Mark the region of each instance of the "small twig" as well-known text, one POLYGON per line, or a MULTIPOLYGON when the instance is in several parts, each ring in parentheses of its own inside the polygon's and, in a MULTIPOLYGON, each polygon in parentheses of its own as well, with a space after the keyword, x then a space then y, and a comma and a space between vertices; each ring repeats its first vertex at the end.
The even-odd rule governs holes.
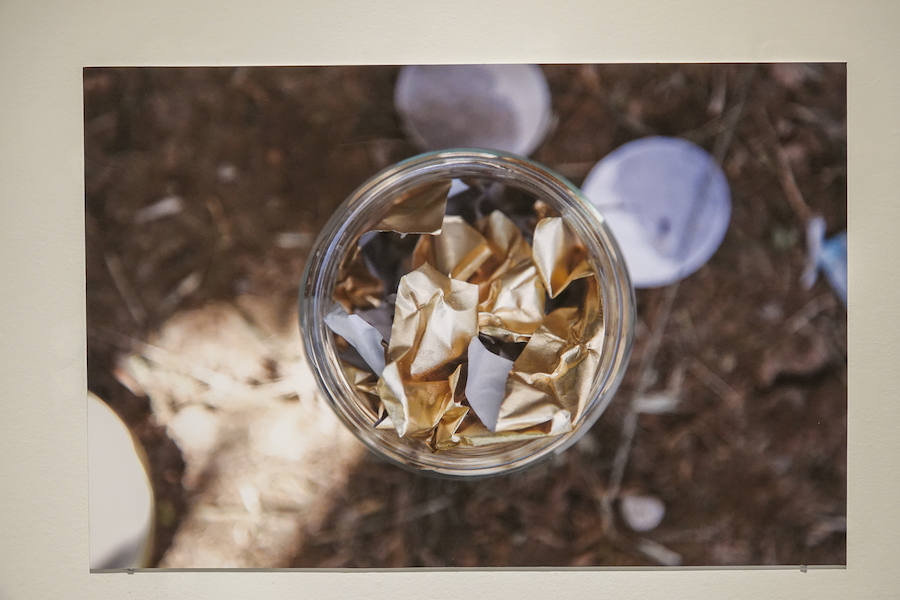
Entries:
POLYGON ((217 243, 224 247, 230 246, 232 239, 232 226, 222 203, 218 197, 213 195, 205 197, 205 204, 219 235, 217 243))
POLYGON ((200 286, 202 282, 202 274, 198 271, 193 271, 179 282, 173 290, 166 295, 160 303, 160 312, 166 314, 175 309, 182 301, 186 297, 194 293, 200 286))
POLYGON ((726 129, 732 113, 739 112, 742 107, 734 106, 726 111, 721 115, 714 117, 697 127, 678 133, 678 136, 699 144, 711 137, 721 135, 726 129))
POLYGON ((719 116, 723 113, 726 101, 727 87, 727 78, 726 73, 722 70, 715 70, 713 74, 713 86, 707 106, 707 113, 711 115, 719 116))
POLYGON ((795 334, 808 325, 811 320, 826 310, 834 307, 836 303, 833 295, 829 292, 815 297, 808 302, 798 311, 787 320, 786 327, 791 334, 795 334))
POLYGON ((733 109, 729 111, 726 117, 723 129, 716 142, 713 152, 714 159, 719 165, 723 164, 725 156, 732 143, 735 130, 740 119, 743 114, 744 109, 751 85, 756 72, 757 65, 750 65, 745 68, 739 87, 738 99, 733 109))
POLYGON ((347 530, 336 530, 324 532, 316 536, 315 545, 320 545, 357 538, 363 535, 377 533, 400 524, 406 524, 445 510, 454 503, 449 496, 440 496, 429 500, 419 505, 413 506, 406 510, 400 518, 389 523, 381 522, 374 522, 364 523, 347 530))
POLYGON ((665 328, 671 315, 674 302, 676 296, 681 282, 676 282, 666 288, 661 307, 657 325, 654 329, 651 337, 644 351, 641 364, 641 375, 639 379, 636 394, 638 395, 644 393, 651 383, 649 373, 658 351, 661 345, 662 337, 665 328))
POLYGON ((759 120, 773 149, 775 155, 778 178, 788 203, 800 221, 805 224, 815 214, 805 201, 797 183, 788 156, 779 142, 777 133, 771 119, 765 109, 761 109, 759 120))
MULTIPOLYGON (((638 119, 624 113, 603 86, 595 69, 584 69, 580 75, 588 90, 598 95, 607 108, 613 115, 618 125, 623 126, 633 135, 646 136, 657 134, 654 130, 638 119)), ((595 102, 594 96, 588 96, 569 116, 570 121, 582 110, 595 102)))
POLYGON ((638 551, 648 558, 655 561, 659 564, 665 566, 681 566, 682 558, 680 554, 652 540, 645 538, 638 540, 637 547, 638 551))
MULTIPOLYGON (((638 421, 638 412, 634 410, 633 405, 629 405, 628 411, 624 420, 620 442, 614 458, 612 470, 607 488, 601 500, 603 514, 604 530, 614 531, 612 504, 618 496, 621 490, 621 485, 636 433, 638 421)), ((677 282, 666 288, 658 322, 644 351, 638 380, 634 395, 636 397, 641 396, 649 386, 651 380, 649 374, 662 341, 662 335, 667 325, 679 286, 677 282)))
POLYGON ((717 395, 721 398, 727 400, 733 400, 739 398, 740 394, 724 380, 703 363, 699 360, 695 359, 690 362, 691 370, 701 381, 705 385, 717 395))
POLYGON ((183 202, 179 196, 169 195, 150 205, 142 208, 136 212, 133 220, 135 224, 144 224, 173 215, 179 214, 183 209, 183 202))
MULTIPOLYGON (((742 115, 756 69, 754 64, 745 69, 739 86, 738 97, 733 109, 729 110, 720 132, 716 139, 713 151, 714 162, 721 167, 733 140, 735 131, 742 115)), ((705 176, 692 200, 687 212, 692 222, 697 220, 697 214, 706 201, 709 190, 714 180, 715 169, 708 168, 705 176)), ((679 253, 685 253, 691 236, 682 236, 679 245, 679 253)))
POLYGON ((117 256, 110 254, 104 254, 105 263, 117 290, 124 301, 129 312, 138 325, 142 326, 146 320, 147 314, 138 297, 125 275, 122 264, 117 256))
POLYGON ((846 533, 847 526, 846 517, 842 515, 837 515, 825 519, 815 524, 808 532, 805 542, 807 547, 812 547, 816 546, 835 533, 846 533))

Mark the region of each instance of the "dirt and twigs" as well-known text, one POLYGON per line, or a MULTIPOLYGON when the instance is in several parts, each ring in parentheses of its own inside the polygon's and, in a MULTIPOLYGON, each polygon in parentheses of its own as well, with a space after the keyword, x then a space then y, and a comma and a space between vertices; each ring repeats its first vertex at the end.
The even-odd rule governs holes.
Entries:
POLYGON ((553 95, 555 126, 533 156, 579 184, 597 161, 624 142, 647 135, 673 135, 696 142, 720 160, 732 189, 732 220, 723 244, 707 265, 675 286, 637 292, 638 322, 632 361, 618 395, 596 426, 565 454, 519 474, 474 482, 440 480, 409 473, 373 458, 341 424, 322 400, 301 354, 295 304, 306 253, 325 219, 356 186, 385 166, 418 152, 399 126, 392 101, 396 67, 161 69, 87 69, 85 76, 87 318, 89 388, 121 415, 146 449, 156 498, 155 567, 338 567, 845 564, 847 364, 846 309, 822 277, 808 290, 800 282, 806 259, 805 222, 813 213, 824 216, 828 236, 846 228, 846 74, 844 65, 564 65, 543 67, 553 95))

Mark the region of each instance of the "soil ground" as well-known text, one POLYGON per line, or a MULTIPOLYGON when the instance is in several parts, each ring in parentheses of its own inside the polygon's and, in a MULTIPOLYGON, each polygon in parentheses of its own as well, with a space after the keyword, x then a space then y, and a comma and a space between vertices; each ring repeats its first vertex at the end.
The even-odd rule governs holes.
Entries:
POLYGON ((683 136, 719 156, 731 187, 734 212, 725 241, 707 265, 675 287, 638 291, 638 329, 631 364, 615 401, 593 429, 564 455, 518 475, 469 483, 425 478, 382 463, 336 432, 321 444, 340 438, 343 450, 331 465, 320 451, 315 464, 332 474, 305 505, 279 500, 271 482, 314 466, 299 448, 267 482, 241 483, 275 464, 254 446, 247 425, 263 414, 283 423, 280 411, 296 411, 306 392, 257 394, 251 407, 206 403, 203 414, 220 431, 245 432, 199 451, 177 418, 196 391, 149 392, 145 382, 165 375, 157 364, 140 386, 122 370, 122 357, 139 352, 143 342, 183 349, 206 365, 263 364, 262 374, 246 374, 243 390, 277 381, 300 357, 286 349, 219 360, 231 308, 257 326, 270 318, 287 346, 294 341, 297 288, 311 239, 338 204, 360 183, 385 166, 416 153, 392 109, 395 67, 91 69, 85 71, 86 243, 89 388, 120 413, 145 448, 157 500, 154 566, 349 567, 462 566, 844 564, 846 519, 846 310, 823 279, 807 290, 799 281, 806 260, 805 219, 814 212, 825 217, 828 236, 846 228, 846 70, 844 65, 720 65, 545 65, 552 94, 556 125, 533 156, 579 184, 597 161, 624 142, 647 135, 683 136), (628 495, 653 495, 666 505, 662 524, 647 533, 633 532, 622 519, 619 502, 628 495), (672 412, 638 415, 632 443, 622 443, 640 377, 647 392, 678 400, 672 412), (612 470, 617 453, 627 459, 620 485, 612 470), (202 328, 195 321, 212 310, 220 320, 202 328), (230 558, 217 558, 229 545, 242 549, 230 558), (239 510, 225 511, 240 490, 239 510), (210 534, 213 520, 228 537, 210 534), (217 509, 214 520, 197 508, 217 509), (258 519, 246 528, 246 512, 258 519))

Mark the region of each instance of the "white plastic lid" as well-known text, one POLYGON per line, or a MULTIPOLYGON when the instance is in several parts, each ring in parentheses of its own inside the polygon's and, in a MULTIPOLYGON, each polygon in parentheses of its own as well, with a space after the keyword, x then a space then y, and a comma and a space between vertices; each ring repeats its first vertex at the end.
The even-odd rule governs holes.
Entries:
POLYGON ((499 150, 528 156, 543 140, 551 120, 551 97, 543 71, 536 65, 486 65, 444 65, 406 66, 400 71, 395 90, 395 104, 408 134, 422 149, 431 150, 458 147, 475 147, 499 150))
POLYGON ((730 191, 724 173, 708 153, 688 140, 664 137, 648 137, 624 144, 601 160, 589 173, 582 187, 584 193, 604 216, 619 243, 635 287, 642 288, 665 286, 692 274, 708 261, 722 242, 729 223, 731 211, 730 191))

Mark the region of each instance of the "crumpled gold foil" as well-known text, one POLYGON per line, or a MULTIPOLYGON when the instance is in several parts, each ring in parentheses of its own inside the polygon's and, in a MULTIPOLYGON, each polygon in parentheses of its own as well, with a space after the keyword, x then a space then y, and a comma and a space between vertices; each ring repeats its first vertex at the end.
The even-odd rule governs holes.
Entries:
POLYGON ((532 336, 522 353, 515 362, 507 380, 506 397, 501 405, 496 431, 517 430, 552 420, 559 410, 566 410, 574 424, 587 407, 602 348, 604 328, 597 278, 593 275, 588 282, 583 307, 562 307, 548 314, 539 328, 532 336))
POLYGON ((507 271, 514 266, 531 260, 531 250, 528 244, 517 225, 499 210, 495 210, 479 221, 477 225, 478 229, 488 242, 494 256, 494 264, 488 264, 490 275, 499 275, 507 271))
POLYGON ((434 450, 445 449, 457 444, 459 441, 457 434, 459 427, 470 412, 468 407, 458 402, 453 402, 443 415, 436 428, 433 435, 428 441, 428 445, 434 450))
POLYGON ((369 416, 374 422, 381 418, 384 411, 381 401, 376 389, 377 377, 371 371, 362 369, 342 359, 341 364, 342 369, 350 384, 359 394, 364 401, 362 404, 369 416))
POLYGON ((535 264, 545 287, 551 298, 555 298, 574 280, 590 276, 593 271, 588 261, 586 248, 572 232, 560 217, 548 217, 539 221, 535 227, 532 250, 535 264))
MULTIPOLYGON (((518 225, 497 209, 471 226, 460 216, 444 216, 450 181, 425 185, 398 197, 374 230, 422 234, 413 251, 412 270, 399 280, 385 368, 380 377, 344 362, 344 371, 378 429, 392 429, 401 437, 421 441, 434 451, 528 440, 567 433, 586 411, 600 358, 604 328, 598 281, 583 244, 550 206, 538 200, 533 206, 538 219, 530 246, 518 225), (480 333, 500 342, 526 343, 506 378, 496 426, 490 431, 470 406, 460 380, 467 372, 467 349, 480 333), (572 305, 571 293, 561 301, 566 305, 545 315, 547 296, 557 298, 573 281, 587 277, 580 305, 572 305)), ((379 305, 390 290, 366 268, 356 247, 342 264, 334 297, 350 312, 379 305)))
POLYGON ((478 333, 477 316, 478 286, 446 277, 428 263, 402 277, 397 293, 394 318, 388 350, 389 361, 403 361, 411 377, 421 377, 448 365, 461 357, 466 350, 470 339, 478 333))
POLYGON ((572 427, 569 413, 563 410, 555 413, 551 419, 539 425, 519 430, 491 432, 481 423, 476 419, 465 419, 453 436, 435 445, 436 450, 446 450, 456 446, 465 447, 478 447, 500 443, 531 440, 536 438, 560 435, 571 431, 572 427))
POLYGON ((474 281, 479 284, 479 325, 481 333, 507 341, 525 342, 538 326, 544 314, 545 292, 532 259, 531 250, 518 227, 501 212, 495 210, 477 224, 478 230, 457 216, 445 216, 440 235, 421 237, 413 253, 413 267, 428 263, 454 279, 474 281))
POLYGON ((385 292, 383 282, 369 271, 361 254, 361 249, 357 244, 346 256, 339 267, 337 282, 333 294, 334 299, 349 313, 353 313, 354 309, 361 309, 378 307, 381 303, 385 292))
POLYGON ((501 212, 496 210, 478 223, 478 227, 485 237, 492 250, 493 257, 476 276, 475 280, 479 282, 480 301, 479 306, 479 327, 481 333, 506 341, 525 342, 538 326, 544 316, 545 291, 532 259, 531 249, 517 226, 501 212))
POLYGON ((378 231, 393 231, 399 233, 410 233, 433 234, 440 233, 445 211, 447 198, 451 185, 451 181, 439 181, 417 187, 400 195, 393 201, 392 205, 372 229, 378 231))
POLYGON ((538 221, 548 217, 560 217, 559 212, 542 200, 535 201, 533 206, 536 217, 538 221))
POLYGON ((444 216, 440 234, 421 236, 413 252, 412 267, 417 268, 423 264, 429 263, 442 273, 452 278, 466 281, 479 269, 484 262, 493 255, 486 239, 475 229, 458 216, 444 216))
POLYGON ((427 263, 403 277, 398 288, 395 312, 388 352, 390 363, 385 367, 376 387, 398 435, 426 440, 452 434, 462 417, 458 408, 447 414, 454 405, 458 380, 462 369, 460 358, 466 350, 472 337, 477 335, 478 286, 446 277, 427 263), (438 427, 445 415, 444 428, 438 427))
POLYGON ((459 364, 449 377, 434 381, 416 381, 403 372, 403 365, 398 362, 392 362, 385 369, 377 383, 376 388, 379 395, 398 435, 424 439, 430 437, 453 403, 456 392, 456 387, 462 367, 459 364))
POLYGON ((544 314, 545 292, 536 268, 532 263, 522 263, 489 283, 487 297, 479 306, 478 320, 481 333, 505 341, 523 342, 528 340, 539 325, 544 314))

